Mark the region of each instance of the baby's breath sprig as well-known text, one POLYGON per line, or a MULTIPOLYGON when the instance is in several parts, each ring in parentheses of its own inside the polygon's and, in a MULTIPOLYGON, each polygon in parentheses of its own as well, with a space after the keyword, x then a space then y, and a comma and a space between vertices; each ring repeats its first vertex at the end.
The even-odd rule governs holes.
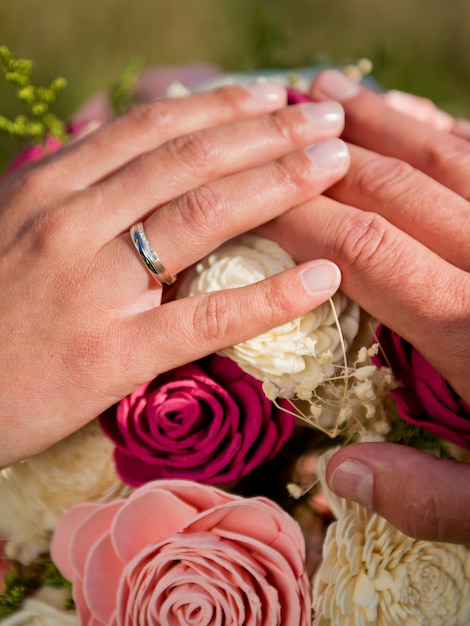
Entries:
POLYGON ((0 48, 0 62, 6 81, 14 86, 18 98, 29 111, 29 115, 18 115, 12 120, 0 114, 0 133, 24 141, 44 141, 47 136, 51 135, 62 141, 67 139, 65 123, 51 111, 51 107, 55 102, 58 96, 66 86, 66 79, 59 77, 54 79, 49 86, 34 86, 31 82, 33 63, 30 59, 15 59, 7 47, 3 44, 0 48))

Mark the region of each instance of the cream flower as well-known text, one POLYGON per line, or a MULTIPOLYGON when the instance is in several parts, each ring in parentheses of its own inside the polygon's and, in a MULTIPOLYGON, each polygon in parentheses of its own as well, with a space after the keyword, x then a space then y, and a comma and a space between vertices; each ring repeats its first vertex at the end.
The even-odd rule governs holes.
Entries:
POLYGON ((383 518, 356 505, 344 509, 337 521, 331 524, 328 529, 323 548, 323 561, 315 577, 313 593, 313 604, 315 611, 314 626, 365 626, 369 625, 388 626, 399 624, 405 626, 467 626, 470 622, 470 551, 466 546, 424 541, 410 538, 392 526, 383 518))
POLYGON ((0 471, 0 537, 7 540, 5 552, 9 558, 28 563, 49 548, 50 535, 62 515, 74 504, 87 501, 105 502, 127 495, 131 489, 122 483, 115 471, 113 459, 114 446, 102 433, 97 421, 94 421, 72 435, 41 453, 0 471))
MULTIPOLYGON (((236 345, 220 352, 236 362, 247 373, 274 386, 279 397, 311 396, 312 390, 326 379, 334 375, 339 365, 344 364, 342 338, 337 326, 336 315, 339 319, 346 349, 351 345, 358 331, 360 314, 360 308, 339 291, 333 298, 335 313, 329 301, 302 317, 280 326, 255 338, 236 345)), ((294 266, 296 261, 273 241, 253 235, 246 235, 223 245, 197 265, 194 273, 189 275, 183 283, 178 296, 185 296, 238 287, 257 282, 294 266)))
POLYGON ((44 587, 34 594, 34 596, 28 597, 23 604, 22 608, 14 614, 1 622, 2 626, 79 626, 78 618, 75 613, 63 610, 63 606, 66 598, 66 594, 63 590, 44 587))

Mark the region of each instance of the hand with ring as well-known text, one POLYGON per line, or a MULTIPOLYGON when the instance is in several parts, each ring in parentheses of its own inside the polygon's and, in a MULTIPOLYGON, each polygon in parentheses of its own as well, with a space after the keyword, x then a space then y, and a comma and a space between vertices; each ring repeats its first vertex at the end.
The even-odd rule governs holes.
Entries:
MULTIPOLYGON (((466 124, 456 122, 444 130, 432 119, 429 124, 389 106, 386 99, 369 91, 337 71, 326 71, 316 78, 310 90, 314 101, 338 100, 345 109, 345 137, 350 144, 351 164, 346 176, 325 193, 282 215, 262 229, 263 234, 275 239, 300 262, 312 257, 329 258, 339 265, 343 275, 342 289, 368 312, 411 344, 448 383, 464 405, 470 405, 470 204, 470 143, 465 137, 466 124)), ((377 511, 406 533, 420 538, 463 543, 470 543, 470 464, 447 459, 439 460, 430 455, 408 447, 385 443, 349 445, 334 455, 328 466, 327 478, 333 491, 377 511)))
POLYGON ((256 335, 307 312, 332 296, 341 282, 338 267, 330 261, 313 260, 252 286, 176 300, 162 298, 163 285, 228 239, 271 219, 319 194, 345 174, 349 164, 349 152, 339 137, 343 128, 343 109, 338 103, 308 103, 286 108, 285 88, 277 84, 257 83, 144 104, 63 147, 59 152, 25 166, 0 182, 0 330, 2 349, 0 353, 0 465, 5 466, 37 452, 70 434, 140 385, 160 373, 256 335))

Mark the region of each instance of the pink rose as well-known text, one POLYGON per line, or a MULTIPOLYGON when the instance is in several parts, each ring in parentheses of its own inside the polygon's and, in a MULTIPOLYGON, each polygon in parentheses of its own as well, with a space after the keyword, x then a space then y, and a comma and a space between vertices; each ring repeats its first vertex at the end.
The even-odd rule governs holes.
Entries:
POLYGON ((380 352, 376 364, 385 366, 390 365, 395 377, 402 384, 393 393, 399 413, 403 419, 464 448, 470 448, 470 407, 457 394, 441 375, 434 369, 414 347, 388 328, 380 326, 377 333, 383 356, 380 352))
POLYGON ((311 626, 311 616, 309 583, 304 566, 305 554, 303 538, 298 524, 277 505, 265 498, 244 499, 209 486, 175 480, 151 482, 135 491, 130 497, 105 504, 80 504, 69 510, 59 523, 52 540, 51 556, 58 568, 73 584, 73 594, 81 626, 201 625, 243 624, 247 626, 311 626))
POLYGON ((238 480, 260 464, 272 458, 292 435, 295 420, 293 416, 277 409, 263 394, 261 382, 246 374, 231 359, 214 356, 203 361, 178 368, 162 375, 138 389, 101 417, 102 429, 116 443, 115 458, 117 470, 123 481, 134 486, 159 478, 185 478, 207 483, 231 483, 238 480))

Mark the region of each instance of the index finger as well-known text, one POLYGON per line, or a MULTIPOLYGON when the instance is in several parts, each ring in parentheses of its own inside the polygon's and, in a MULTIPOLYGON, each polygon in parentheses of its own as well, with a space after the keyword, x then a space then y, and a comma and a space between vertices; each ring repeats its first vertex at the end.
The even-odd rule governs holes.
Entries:
POLYGON ((412 344, 430 362, 464 399, 470 399, 470 382, 468 378, 468 320, 470 316, 470 277, 468 273, 452 265, 377 214, 365 212, 321 196, 280 216, 260 229, 263 234, 275 240, 299 262, 313 258, 328 258, 338 264, 343 274, 342 290, 365 310, 412 344))

